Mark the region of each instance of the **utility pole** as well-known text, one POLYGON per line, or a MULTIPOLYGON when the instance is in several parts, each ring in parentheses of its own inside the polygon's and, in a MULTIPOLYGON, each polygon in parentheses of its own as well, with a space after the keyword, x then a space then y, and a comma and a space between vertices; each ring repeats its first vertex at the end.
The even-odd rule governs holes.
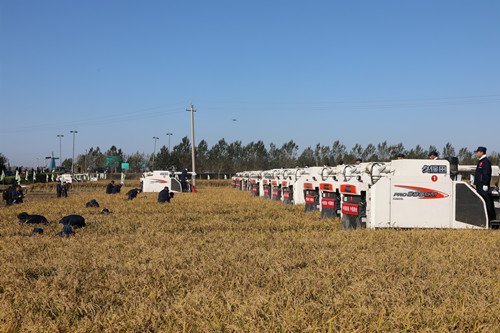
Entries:
POLYGON ((160 138, 155 136, 153 137, 154 141, 154 148, 153 158, 152 160, 154 166, 155 155, 156 151, 156 143, 157 139, 158 139, 160 138))
POLYGON ((75 144, 75 134, 79 132, 75 130, 74 130, 69 132, 73 134, 73 149, 72 162, 72 166, 71 171, 73 175, 74 173, 74 160, 75 144))
POLYGON ((86 148, 85 152, 84 165, 84 173, 87 173, 87 168, 86 161, 87 155, 88 153, 86 148))
POLYGON ((172 133, 167 133, 165 134, 169 136, 169 154, 171 151, 170 140, 172 135, 174 134, 172 133))
MULTIPOLYGON (((192 172, 195 173, 195 147, 194 128, 194 112, 196 112, 196 110, 194 108, 192 102, 189 110, 187 107, 186 110, 191 112, 191 130, 192 150, 192 172)), ((193 185, 196 186, 196 176, 194 176, 192 177, 193 181, 193 185)))
POLYGON ((61 141, 63 136, 64 138, 64 135, 60 134, 56 136, 59 137, 60 145, 60 155, 59 153, 60 157, 59 155, 60 163, 60 168, 62 165, 62 161, 63 163, 62 156, 62 151, 61 146, 62 148, 62 144, 61 141))

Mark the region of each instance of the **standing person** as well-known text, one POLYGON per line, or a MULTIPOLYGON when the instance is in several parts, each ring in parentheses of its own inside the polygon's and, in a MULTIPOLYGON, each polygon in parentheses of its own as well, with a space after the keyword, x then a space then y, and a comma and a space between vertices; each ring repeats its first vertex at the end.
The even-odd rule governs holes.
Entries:
POLYGON ((186 191, 187 189, 187 176, 188 170, 186 167, 182 172, 181 177, 181 181, 182 191, 186 191))
POLYGON ((428 155, 429 159, 433 160, 437 160, 438 158, 438 152, 434 151, 431 151, 428 155))
POLYGON ((362 159, 361 158, 357 158, 359 159, 356 159, 355 164, 358 165, 362 163, 362 159))
POLYGON ((62 192, 61 188, 62 188, 61 182, 58 182, 56 186, 57 198, 60 198, 61 196, 61 192, 62 192))
POLYGON ((476 152, 478 159, 478 163, 476 169, 475 175, 474 184, 478 193, 485 200, 489 220, 495 220, 496 216, 493 199, 491 193, 490 186, 492 170, 491 163, 487 157, 486 154, 487 149, 483 146, 479 146, 475 152, 476 152))
POLYGON ((112 194, 113 190, 114 182, 113 179, 107 186, 106 190, 106 194, 112 194))
POLYGON ((66 182, 63 182, 61 186, 61 195, 62 197, 66 197, 68 196, 67 193, 67 186, 66 182))
POLYGON ((15 189, 12 193, 12 203, 14 204, 18 204, 23 202, 23 198, 24 196, 20 185, 16 185, 15 189))
POLYGON ((397 159, 400 160, 404 159, 405 157, 405 155, 401 153, 400 152, 397 156, 397 159))

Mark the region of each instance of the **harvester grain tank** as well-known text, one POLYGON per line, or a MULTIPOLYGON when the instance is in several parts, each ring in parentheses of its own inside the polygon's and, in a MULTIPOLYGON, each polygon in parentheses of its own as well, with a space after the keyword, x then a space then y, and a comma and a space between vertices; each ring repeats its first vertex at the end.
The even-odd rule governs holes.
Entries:
MULTIPOLYGON (((180 179, 182 172, 162 171, 154 171, 150 172, 145 172, 140 179, 142 190, 144 192, 159 192, 164 189, 165 185, 169 187, 170 192, 194 192, 196 191, 188 179, 187 182, 186 187, 183 191, 182 186, 180 179)), ((197 173, 189 172, 188 173, 191 177, 195 177, 197 173)))

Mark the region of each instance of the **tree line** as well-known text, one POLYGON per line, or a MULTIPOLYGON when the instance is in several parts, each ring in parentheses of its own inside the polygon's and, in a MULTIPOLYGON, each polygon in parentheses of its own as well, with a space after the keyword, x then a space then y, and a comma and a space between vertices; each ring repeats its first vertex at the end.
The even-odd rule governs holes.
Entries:
MULTIPOLYGON (((349 149, 338 140, 329 145, 316 144, 305 148, 299 153, 299 147, 292 139, 280 146, 270 142, 269 147, 262 141, 253 141, 245 145, 239 140, 229 143, 225 139, 221 139, 210 147, 205 140, 201 140, 196 147, 196 173, 203 173, 207 172, 221 174, 249 170, 262 170, 276 168, 292 168, 298 166, 310 166, 323 165, 328 162, 332 166, 337 164, 341 160, 347 164, 354 163, 358 157, 367 162, 374 161, 389 161, 396 158, 399 153, 403 153, 408 159, 426 159, 430 151, 436 151, 440 153, 440 157, 453 156, 458 157, 460 164, 475 165, 478 161, 473 151, 465 147, 457 149, 448 141, 441 151, 432 145, 425 149, 419 145, 408 149, 401 143, 391 145, 386 142, 365 145, 356 144, 349 149)), ((106 156, 119 156, 119 166, 110 171, 121 171, 121 163, 129 163, 129 172, 141 172, 147 170, 181 170, 185 168, 191 169, 191 144, 188 137, 184 137, 171 151, 164 144, 155 155, 138 152, 127 154, 114 145, 104 152, 98 147, 88 149, 86 154, 79 154, 75 163, 83 171, 86 167, 92 171, 98 168, 105 168, 106 156)), ((500 157, 498 152, 488 152, 489 160, 495 165, 500 164, 500 157)), ((8 160, 5 156, 0 153, 0 167, 4 168, 8 160)), ((64 160, 62 164, 67 170, 71 170, 71 158, 64 160)))

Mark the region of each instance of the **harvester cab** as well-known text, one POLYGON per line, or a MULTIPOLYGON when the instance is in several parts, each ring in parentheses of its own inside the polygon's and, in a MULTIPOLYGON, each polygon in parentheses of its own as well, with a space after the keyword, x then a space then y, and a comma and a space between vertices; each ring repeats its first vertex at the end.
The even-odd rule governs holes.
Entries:
POLYGON ((294 204, 294 200, 293 196, 295 184, 297 179, 296 176, 296 169, 284 169, 282 173, 281 187, 282 195, 282 200, 284 204, 294 204))
POLYGON ((237 173, 236 174, 234 178, 233 176, 234 180, 234 187, 239 190, 243 189, 242 188, 242 174, 243 173, 239 172, 237 173))
POLYGON ((294 200, 295 204, 305 204, 305 212, 315 211, 319 209, 319 186, 322 179, 321 176, 322 167, 311 167, 305 168, 296 169, 296 176, 297 180, 295 183, 294 200))
MULTIPOLYGON (((389 227, 404 228, 450 228, 459 229, 463 228, 480 229, 485 229, 490 226, 484 200, 470 184, 456 179, 458 174, 471 172, 476 166, 457 166, 457 176, 453 174, 453 169, 448 160, 399 160, 391 162, 391 176, 382 178, 372 187, 372 199, 370 217, 367 225, 371 228, 385 228, 389 227)), ((492 169, 494 177, 498 178, 498 166, 492 169)))
POLYGON ((241 181, 241 185, 240 190, 244 191, 248 191, 250 188, 249 180, 250 176, 249 177, 249 172, 243 172, 242 174, 241 181))
POLYGON ((335 218, 340 216, 341 205, 340 184, 339 180, 343 180, 343 174, 344 166, 340 166, 336 167, 323 167, 321 174, 321 181, 319 186, 321 203, 320 207, 321 213, 321 219, 326 218, 335 218))
MULTIPOLYGON (((144 192, 159 192, 164 189, 165 186, 169 187, 170 192, 180 193, 181 192, 195 192, 195 190, 191 183, 186 179, 186 186, 183 191, 182 185, 180 179, 181 172, 163 171, 153 171, 151 172, 145 172, 140 179, 142 190, 144 192)), ((189 172, 188 171, 188 175, 191 175, 191 178, 195 177, 197 173, 189 172)))
POLYGON ((260 171, 252 171, 254 172, 250 172, 249 179, 250 186, 250 190, 252 194, 252 197, 256 197, 260 196, 261 190, 260 192, 261 180, 261 176, 262 172, 260 171))
POLYGON ((271 199, 271 195, 272 191, 271 188, 272 186, 273 170, 268 170, 270 171, 266 171, 263 173, 262 186, 262 194, 264 199, 271 199))
POLYGON ((342 228, 346 230, 361 228, 366 228, 367 219, 370 202, 370 188, 390 170, 390 163, 382 163, 374 162, 372 163, 363 163, 356 165, 346 165, 341 173, 342 181, 340 185, 340 191, 342 203, 341 209, 342 223, 342 228))

